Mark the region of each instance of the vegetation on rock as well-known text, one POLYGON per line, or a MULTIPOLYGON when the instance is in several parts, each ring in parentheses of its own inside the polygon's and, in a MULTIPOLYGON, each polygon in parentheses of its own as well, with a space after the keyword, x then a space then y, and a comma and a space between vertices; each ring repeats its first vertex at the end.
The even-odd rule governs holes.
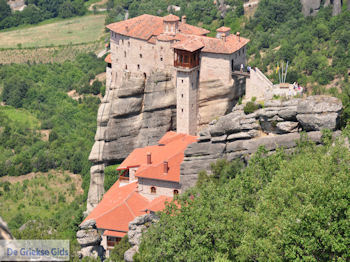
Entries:
POLYGON ((339 260, 346 261, 350 256, 348 247, 349 240, 349 216, 350 152, 339 143, 334 144, 329 140, 325 147, 318 147, 310 142, 301 140, 296 151, 287 155, 282 149, 268 157, 263 147, 252 157, 246 169, 220 161, 213 168, 213 175, 202 174, 202 183, 182 197, 178 198, 181 208, 171 205, 161 215, 160 222, 151 228, 145 234, 135 261, 195 261, 199 258, 206 261, 222 260, 226 261, 295 260, 322 261, 339 260))

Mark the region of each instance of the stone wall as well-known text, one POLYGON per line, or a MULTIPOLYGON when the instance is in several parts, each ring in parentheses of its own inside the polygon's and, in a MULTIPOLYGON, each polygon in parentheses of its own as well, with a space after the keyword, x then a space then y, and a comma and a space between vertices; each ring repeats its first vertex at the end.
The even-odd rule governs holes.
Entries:
POLYGON ((265 106, 251 114, 246 115, 243 110, 243 105, 236 106, 231 113, 211 122, 208 128, 201 130, 198 142, 189 145, 185 152, 185 157, 181 167, 181 175, 180 179, 181 189, 185 190, 190 187, 194 186, 197 180, 198 173, 202 170, 210 171, 210 164, 221 158, 229 160, 240 158, 246 158, 257 150, 259 146, 264 145, 268 151, 273 151, 280 146, 289 149, 296 147, 296 142, 300 137, 299 132, 306 131, 309 138, 317 143, 321 143, 322 129, 336 130, 338 127, 340 115, 342 108, 341 101, 333 97, 317 96, 313 96, 305 99, 294 99, 286 101, 272 100, 265 102, 265 106))

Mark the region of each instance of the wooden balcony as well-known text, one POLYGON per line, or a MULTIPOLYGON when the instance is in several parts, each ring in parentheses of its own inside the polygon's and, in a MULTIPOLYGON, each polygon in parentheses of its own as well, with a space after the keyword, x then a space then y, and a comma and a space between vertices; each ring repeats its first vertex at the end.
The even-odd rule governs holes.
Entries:
POLYGON ((129 182, 129 177, 121 176, 120 175, 119 180, 122 182, 129 182))

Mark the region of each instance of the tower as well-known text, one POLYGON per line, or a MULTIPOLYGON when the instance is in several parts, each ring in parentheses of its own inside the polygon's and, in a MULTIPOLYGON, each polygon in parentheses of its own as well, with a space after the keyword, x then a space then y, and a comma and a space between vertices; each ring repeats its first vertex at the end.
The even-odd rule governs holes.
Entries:
POLYGON ((175 59, 174 64, 176 71, 177 107, 177 132, 192 135, 196 135, 197 129, 198 103, 198 91, 200 67, 200 51, 203 47, 203 45, 200 41, 190 40, 182 44, 174 44, 175 59))

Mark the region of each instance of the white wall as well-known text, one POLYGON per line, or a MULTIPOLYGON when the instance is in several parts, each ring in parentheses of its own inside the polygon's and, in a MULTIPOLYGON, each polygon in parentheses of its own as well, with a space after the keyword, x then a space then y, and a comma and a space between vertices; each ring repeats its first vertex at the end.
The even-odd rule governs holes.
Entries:
POLYGON ((139 181, 138 188, 140 194, 150 200, 152 200, 160 196, 164 196, 173 197, 174 195, 174 189, 178 190, 180 194, 181 193, 180 184, 175 182, 165 181, 156 180, 143 178, 139 178, 138 181, 139 181), (151 187, 154 187, 152 186, 156 187, 156 194, 152 194, 151 191, 151 187))
POLYGON ((198 73, 200 72, 197 70, 193 70, 189 72, 178 70, 177 73, 177 85, 176 83, 177 91, 177 132, 186 134, 195 135, 197 130, 197 126, 198 104, 197 100, 198 94, 198 82, 197 80, 199 76, 198 73))

